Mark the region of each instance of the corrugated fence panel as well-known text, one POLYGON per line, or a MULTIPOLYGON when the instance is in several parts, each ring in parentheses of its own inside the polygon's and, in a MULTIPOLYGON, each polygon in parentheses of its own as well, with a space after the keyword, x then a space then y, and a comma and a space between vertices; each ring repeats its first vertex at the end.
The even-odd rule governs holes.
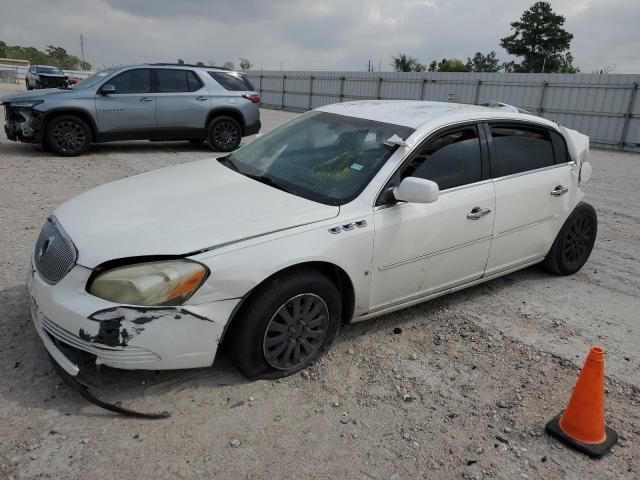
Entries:
POLYGON ((304 111, 324 105, 346 101, 370 99, 400 99, 442 101, 476 104, 481 104, 493 100, 513 105, 558 122, 589 135, 593 146, 608 148, 620 148, 631 151, 640 151, 640 102, 638 88, 640 75, 604 74, 536 74, 397 72, 249 71, 248 76, 260 94, 263 106, 300 111, 304 111))

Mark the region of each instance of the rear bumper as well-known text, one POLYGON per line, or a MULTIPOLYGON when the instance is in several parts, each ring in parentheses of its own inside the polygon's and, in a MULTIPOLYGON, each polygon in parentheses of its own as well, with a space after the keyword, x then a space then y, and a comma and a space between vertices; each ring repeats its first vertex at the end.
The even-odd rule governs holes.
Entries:
POLYGON ((248 136, 253 135, 259 133, 259 132, 261 128, 261 122, 259 119, 251 125, 247 125, 245 129, 244 136, 248 136))
POLYGON ((225 324, 239 300, 220 301, 194 306, 146 308, 112 304, 89 294, 83 289, 92 270, 76 265, 58 284, 49 285, 33 269, 27 285, 31 296, 31 313, 34 326, 49 353, 70 375, 77 375, 78 367, 68 358, 56 344, 61 344, 94 356, 96 363, 122 369, 160 370, 204 367, 212 365, 225 324))

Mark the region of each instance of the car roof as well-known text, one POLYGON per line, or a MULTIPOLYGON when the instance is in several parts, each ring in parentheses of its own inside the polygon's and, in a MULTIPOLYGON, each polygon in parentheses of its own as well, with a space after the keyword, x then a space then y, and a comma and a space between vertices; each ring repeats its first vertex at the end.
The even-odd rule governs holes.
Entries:
POLYGON ((492 119, 501 119, 526 120, 551 126, 556 126, 553 122, 537 116, 515 112, 509 112, 496 108, 450 102, 418 101, 408 100, 365 100, 345 102, 320 107, 315 110, 405 126, 417 129, 426 124, 435 122, 443 124, 465 120, 492 119))

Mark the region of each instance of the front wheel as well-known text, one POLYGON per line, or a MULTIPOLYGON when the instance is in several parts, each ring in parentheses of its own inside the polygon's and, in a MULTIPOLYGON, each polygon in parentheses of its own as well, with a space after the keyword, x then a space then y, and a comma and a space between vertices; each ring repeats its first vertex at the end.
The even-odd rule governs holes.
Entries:
POLYGON ((569 216, 562 227, 544 261, 544 265, 546 269, 558 275, 570 275, 579 271, 589 258, 593 248, 597 234, 597 216, 594 208, 589 204, 580 202, 569 216))
POLYGON ((81 119, 73 115, 61 115, 53 119, 47 124, 44 137, 44 145, 57 155, 66 156, 75 156, 83 154, 89 149, 91 142, 91 131, 88 125, 81 119))
POLYGON ((311 271, 300 271, 277 277, 260 286, 243 307, 235 320, 230 343, 232 360, 240 372, 249 379, 285 377, 303 369, 320 357, 330 346, 339 331, 341 312, 341 299, 337 288, 329 278, 319 272, 311 271))
POLYGON ((233 118, 226 116, 222 116, 214 119, 209 123, 207 140, 210 146, 213 150, 226 152, 234 150, 239 146, 242 136, 242 130, 240 124, 233 118))

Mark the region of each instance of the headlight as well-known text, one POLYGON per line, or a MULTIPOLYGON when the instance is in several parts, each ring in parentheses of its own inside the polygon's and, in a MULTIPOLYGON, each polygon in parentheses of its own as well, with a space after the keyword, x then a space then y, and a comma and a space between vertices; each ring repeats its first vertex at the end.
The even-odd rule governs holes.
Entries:
POLYGON ((33 100, 29 101, 23 101, 11 102, 10 106, 12 107, 21 108, 32 108, 37 105, 44 103, 44 100, 33 100))
POLYGON ((175 305, 180 305, 193 295, 202 284, 210 271, 205 266, 197 262, 184 259, 173 260, 150 262, 118 267, 99 274, 95 277, 88 287, 89 293, 106 300, 117 303, 146 306, 175 305))

